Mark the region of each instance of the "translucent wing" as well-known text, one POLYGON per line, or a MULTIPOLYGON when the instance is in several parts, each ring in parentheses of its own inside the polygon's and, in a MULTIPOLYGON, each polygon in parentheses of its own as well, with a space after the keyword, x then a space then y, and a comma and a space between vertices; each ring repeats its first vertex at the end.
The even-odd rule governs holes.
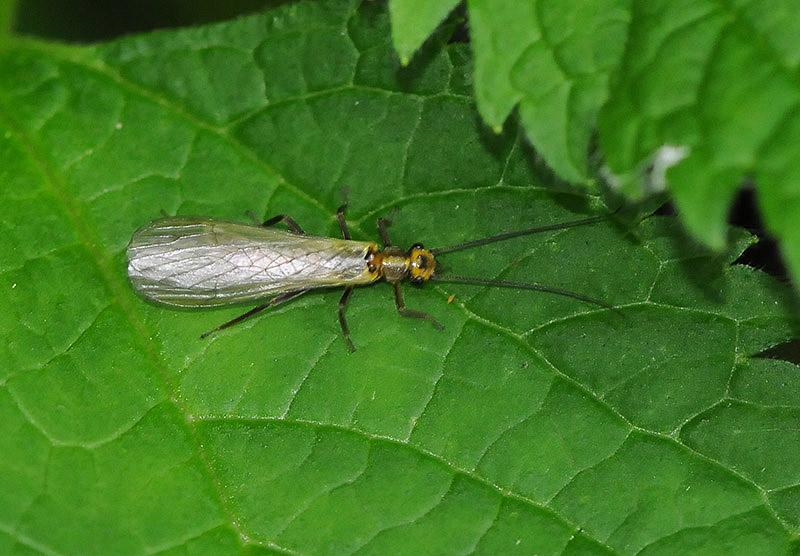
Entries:
POLYGON ((284 292, 315 288, 370 283, 379 277, 367 269, 366 258, 371 250, 378 250, 374 243, 299 235, 276 229, 226 221, 195 218, 172 217, 155 221, 135 231, 127 250, 128 274, 134 288, 147 298, 169 305, 193 307, 212 306, 255 300, 284 292))

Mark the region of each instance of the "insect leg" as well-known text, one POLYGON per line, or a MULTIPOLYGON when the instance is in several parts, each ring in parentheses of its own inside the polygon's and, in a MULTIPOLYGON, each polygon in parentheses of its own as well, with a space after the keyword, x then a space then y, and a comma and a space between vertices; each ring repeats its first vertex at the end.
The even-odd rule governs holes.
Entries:
POLYGON ((396 210, 396 206, 387 218, 379 218, 377 222, 378 230, 382 241, 385 248, 392 245, 388 235, 387 227, 391 226, 396 210))
POLYGON ((343 335, 346 342, 351 353, 355 351, 355 347, 351 340, 350 335, 349 328, 347 324, 344 311, 347 303, 354 288, 353 286, 347 286, 339 302, 338 313, 340 325, 342 329, 343 335))
POLYGON ((404 316, 423 319, 429 321, 439 330, 443 330, 444 326, 439 323, 435 318, 428 314, 419 311, 408 309, 405 306, 403 300, 400 283, 395 281, 392 285, 393 285, 395 293, 395 299, 398 312, 404 316))
POLYGON ((288 292, 277 296, 266 303, 258 306, 231 320, 201 335, 201 338, 205 338, 212 334, 241 322, 267 308, 276 306, 295 298, 309 290, 300 290, 298 291, 288 292))
POLYGON ((338 207, 337 212, 337 218, 343 238, 350 241, 351 237, 345 220, 344 213, 347 207, 347 201, 338 207))
POLYGON ((269 227, 281 222, 285 223, 290 230, 296 234, 302 235, 306 235, 303 229, 289 216, 284 214, 280 214, 273 217, 265 221, 260 225, 263 227, 269 227))

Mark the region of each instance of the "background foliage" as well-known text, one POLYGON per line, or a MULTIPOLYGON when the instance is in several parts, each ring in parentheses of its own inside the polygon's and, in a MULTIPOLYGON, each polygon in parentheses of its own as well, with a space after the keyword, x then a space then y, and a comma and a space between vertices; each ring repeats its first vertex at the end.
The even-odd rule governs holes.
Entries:
MULTIPOLYGON (((782 242, 783 252, 792 274, 800 277, 800 236, 797 231, 800 191, 800 135, 798 70, 800 55, 795 38, 800 32, 800 9, 792 0, 737 2, 650 0, 590 0, 514 2, 498 8, 497 3, 485 0, 466 1, 475 62, 475 93, 478 110, 488 124, 498 129, 516 105, 528 138, 560 177, 577 183, 597 179, 597 166, 588 156, 594 143, 599 145, 606 163, 599 173, 619 190, 636 198, 668 188, 689 232, 717 251, 728 241, 725 221, 733 198, 745 180, 756 186, 766 229, 782 242)), ((402 58, 407 60, 446 11, 453 8, 453 0, 391 0, 394 42, 402 58)))
POLYGON ((349 185, 351 230, 357 239, 375 239, 374 220, 398 208, 391 234, 398 244, 444 245, 497 232, 603 213, 602 200, 559 182, 526 141, 515 117, 495 134, 482 123, 471 87, 478 74, 467 44, 448 44, 445 25, 403 67, 394 52, 385 4, 336 1, 294 3, 265 13, 201 27, 137 35, 88 47, 6 35, 0 57, 0 443, 0 552, 21 554, 476 553, 496 554, 795 553, 800 512, 797 419, 800 382, 794 363, 752 356, 797 336, 796 303, 788 289, 760 271, 732 263, 752 241, 745 232, 730 229, 727 247, 712 253, 688 238, 670 217, 604 223, 521 239, 441 258, 452 273, 526 280, 572 289, 614 303, 622 316, 574 300, 529 292, 443 285, 406 289, 407 305, 435 314, 445 331, 398 316, 385 283, 355 291, 348 313, 357 352, 347 353, 335 316, 339 292, 312 294, 202 342, 198 335, 250 307, 181 312, 148 304, 132 293, 125 275, 124 249, 134 229, 164 212, 244 219, 246 209, 262 216, 290 212, 310 233, 336 234, 335 210, 349 185))

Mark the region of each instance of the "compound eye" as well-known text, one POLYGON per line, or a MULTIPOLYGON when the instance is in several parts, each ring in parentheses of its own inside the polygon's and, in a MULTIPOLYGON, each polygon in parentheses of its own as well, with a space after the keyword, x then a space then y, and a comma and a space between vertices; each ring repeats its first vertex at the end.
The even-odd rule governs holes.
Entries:
POLYGON ((416 243, 412 245, 411 250, 420 250, 424 249, 424 247, 422 243, 416 243))
POLYGON ((415 276, 410 279, 410 282, 415 285, 421 285, 424 283, 424 279, 420 276, 415 276))

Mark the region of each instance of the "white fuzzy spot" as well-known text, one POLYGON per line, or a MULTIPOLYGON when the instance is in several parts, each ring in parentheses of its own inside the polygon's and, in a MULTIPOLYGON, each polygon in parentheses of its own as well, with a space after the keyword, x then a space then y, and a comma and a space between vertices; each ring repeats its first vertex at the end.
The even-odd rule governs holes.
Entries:
POLYGON ((686 146, 664 145, 655 152, 652 158, 651 168, 649 174, 649 180, 645 178, 645 184, 650 186, 648 189, 652 192, 656 192, 663 191, 666 186, 666 173, 668 169, 677 164, 688 156, 690 152, 690 148, 686 146))

